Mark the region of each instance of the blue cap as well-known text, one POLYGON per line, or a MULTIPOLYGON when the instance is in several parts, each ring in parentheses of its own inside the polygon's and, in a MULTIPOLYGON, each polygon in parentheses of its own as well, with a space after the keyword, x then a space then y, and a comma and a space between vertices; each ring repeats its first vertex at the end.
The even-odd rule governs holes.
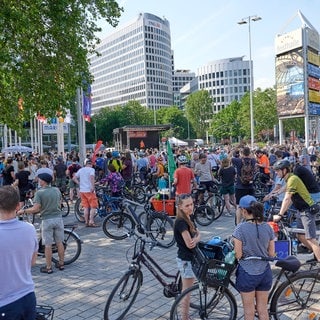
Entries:
POLYGON ((253 196, 249 195, 245 195, 247 196, 243 196, 240 200, 239 205, 240 208, 249 209, 252 202, 257 202, 257 199, 253 196))

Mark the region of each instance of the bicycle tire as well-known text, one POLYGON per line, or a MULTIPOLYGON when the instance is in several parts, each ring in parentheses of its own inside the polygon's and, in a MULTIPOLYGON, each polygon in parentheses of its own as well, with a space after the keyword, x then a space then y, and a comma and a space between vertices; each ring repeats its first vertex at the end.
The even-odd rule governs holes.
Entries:
POLYGON ((173 226, 174 225, 173 221, 166 213, 162 212, 153 212, 147 216, 147 220, 146 229, 147 233, 153 241, 157 241, 159 246, 164 248, 168 248, 174 245, 175 243, 174 233, 173 226))
POLYGON ((188 294, 190 297, 190 304, 189 315, 190 319, 197 320, 203 319, 212 320, 237 320, 237 304, 235 298, 228 288, 220 287, 214 287, 202 286, 202 284, 197 284, 183 291, 181 295, 177 297, 170 311, 170 320, 179 320, 183 319, 182 314, 183 316, 184 303, 184 299, 188 294), (205 301, 205 299, 208 301, 205 307, 201 305, 201 301, 205 301))
POLYGON ((291 281, 286 281, 280 285, 273 295, 270 306, 270 314, 274 320, 295 319, 314 319, 320 312, 320 302, 319 298, 320 290, 320 275, 316 272, 305 271, 292 275, 289 279, 291 281), (294 293, 295 291, 298 295, 298 298, 294 293))
POLYGON ((225 205, 224 199, 219 194, 215 193, 213 195, 209 196, 206 202, 206 204, 210 206, 212 209, 214 213, 214 219, 212 220, 216 220, 222 215, 225 205))
MULTIPOLYGON (((78 221, 81 223, 85 223, 84 214, 84 209, 81 204, 81 198, 78 198, 75 203, 74 208, 74 213, 77 220, 78 221)), ((98 214, 96 209, 96 211, 94 216, 95 218, 98 214)))
POLYGON ((106 236, 112 239, 117 240, 122 240, 127 238, 132 232, 135 228, 135 223, 132 217, 128 214, 124 212, 114 212, 110 214, 103 220, 102 227, 102 229, 106 236))
POLYGON ((128 312, 135 301, 138 294, 143 281, 143 273, 139 270, 131 270, 126 272, 118 282, 111 292, 107 300, 104 311, 104 320, 118 320, 123 319, 128 312))
MULTIPOLYGON (((68 265, 72 263, 78 259, 81 253, 82 248, 82 244, 80 239, 74 234, 74 232, 65 229, 64 232, 64 239, 63 243, 65 251, 64 254, 64 265, 68 265)), ((52 249, 52 260, 55 264, 59 262, 58 252, 57 248, 55 244, 53 244, 52 249)))
POLYGON ((215 214, 212 208, 208 205, 200 205, 196 207, 194 211, 194 218, 197 223, 202 226, 207 226, 211 224, 214 220, 215 214))
POLYGON ((68 216, 69 212, 70 212, 70 208, 67 198, 63 195, 62 194, 60 207, 62 212, 62 217, 64 217, 68 216))

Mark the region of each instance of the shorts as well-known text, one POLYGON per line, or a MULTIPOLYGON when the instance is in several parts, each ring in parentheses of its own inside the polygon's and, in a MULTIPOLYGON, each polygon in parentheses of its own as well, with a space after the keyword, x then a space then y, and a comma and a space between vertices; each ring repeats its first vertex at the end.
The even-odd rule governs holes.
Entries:
POLYGON ((30 292, 21 298, 7 305, 0 307, 0 317, 2 320, 23 319, 36 319, 36 297, 34 292, 30 292))
POLYGON ((250 275, 239 265, 236 272, 236 287, 239 292, 265 291, 269 291, 271 289, 272 283, 272 273, 269 263, 266 269, 262 274, 258 275, 250 275))
POLYGON ((47 246, 51 245, 55 242, 63 242, 64 238, 64 228, 63 219, 60 217, 56 217, 58 218, 54 218, 42 220, 41 232, 42 238, 42 243, 47 246))
POLYGON ((223 195, 229 194, 231 195, 235 194, 235 189, 234 185, 230 185, 230 186, 221 187, 220 192, 223 195))
POLYGON ((206 189, 209 193, 213 188, 214 190, 215 185, 213 181, 200 181, 200 185, 206 187, 206 189))
POLYGON ((83 208, 90 208, 95 209, 93 208, 98 208, 98 202, 96 194, 91 192, 80 192, 81 200, 81 204, 83 208))
POLYGON ((315 239, 316 237, 316 226, 315 219, 316 215, 311 213, 307 211, 303 211, 305 212, 298 212, 296 219, 297 223, 297 228, 304 229, 305 233, 305 238, 308 239, 315 239))
POLYGON ((69 181, 69 188, 79 188, 79 184, 75 183, 71 178, 69 181))
POLYGON ((181 258, 176 258, 177 263, 178 267, 178 269, 180 272, 182 278, 185 279, 195 278, 194 272, 193 272, 191 264, 191 261, 186 261, 179 259, 181 258))
POLYGON ((237 189, 236 187, 235 192, 236 204, 238 205, 241 198, 246 195, 252 195, 253 197, 254 193, 254 189, 237 189))

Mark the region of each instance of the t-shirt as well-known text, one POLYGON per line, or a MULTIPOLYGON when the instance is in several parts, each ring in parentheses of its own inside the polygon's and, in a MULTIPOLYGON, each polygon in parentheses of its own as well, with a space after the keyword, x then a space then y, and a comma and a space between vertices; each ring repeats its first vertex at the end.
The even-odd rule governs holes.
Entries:
POLYGON ((62 163, 58 163, 58 164, 54 166, 54 169, 56 173, 56 177, 61 179, 62 178, 66 178, 66 172, 67 168, 66 164, 62 163))
POLYGON ((60 190, 56 187, 46 186, 47 187, 40 188, 36 193, 34 199, 34 203, 37 203, 41 205, 41 212, 40 210, 41 218, 42 220, 46 220, 48 219, 60 217, 62 218, 62 212, 60 207, 61 199, 61 194, 60 190))
POLYGON ((224 187, 228 187, 234 185, 235 180, 236 172, 235 168, 232 166, 230 166, 226 168, 220 168, 218 174, 219 177, 221 177, 221 185, 224 187))
POLYGON ((11 172, 14 172, 14 168, 13 165, 7 165, 3 171, 3 185, 10 185, 14 182, 14 178, 12 176, 11 172))
POLYGON ((15 174, 15 178, 19 180, 18 186, 20 193, 28 190, 30 186, 29 182, 29 178, 30 172, 25 170, 21 170, 15 174))
POLYGON ((34 291, 34 284, 31 272, 31 263, 33 254, 38 251, 38 243, 36 231, 33 225, 18 220, 15 218, 13 219, 0 221, 0 250, 1 254, 0 273, 0 308, 17 300, 34 291))
POLYGON ((191 188, 193 180, 194 182, 195 176, 193 170, 189 168, 185 167, 181 167, 177 169, 176 169, 174 173, 174 178, 178 179, 177 180, 177 182, 175 185, 176 189, 176 193, 177 195, 184 194, 190 194, 191 192, 191 188))
MULTIPOLYGON (((253 256, 268 257, 268 248, 269 244, 275 237, 274 232, 270 225, 264 222, 260 224, 253 223, 249 222, 241 222, 235 229, 232 236, 242 242, 243 258, 253 256)), ((251 275, 258 275, 263 273, 266 269, 269 263, 268 261, 256 260, 244 260, 240 259, 239 263, 246 272, 251 275)))
POLYGON ((178 249, 178 258, 185 261, 191 261, 193 258, 193 253, 191 249, 187 248, 187 247, 182 236, 182 232, 188 230, 190 234, 190 230, 189 226, 185 220, 180 218, 177 218, 174 224, 174 237, 176 241, 178 249))
POLYGON ((95 170, 91 167, 83 167, 75 173, 75 175, 79 180, 79 186, 80 192, 91 192, 92 186, 91 177, 95 177, 95 170))
POLYGON ((208 161, 207 160, 204 164, 200 162, 198 162, 195 166, 195 172, 199 178, 200 182, 213 181, 211 170, 212 170, 211 163, 208 161))

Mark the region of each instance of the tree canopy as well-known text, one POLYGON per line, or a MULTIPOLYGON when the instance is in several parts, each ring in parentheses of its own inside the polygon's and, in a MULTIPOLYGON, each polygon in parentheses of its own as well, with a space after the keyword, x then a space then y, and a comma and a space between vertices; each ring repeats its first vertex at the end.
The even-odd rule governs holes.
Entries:
POLYGON ((123 9, 113 0, 88 0, 34 0, 30 1, 0 0, 0 63, 1 67, 0 76, 0 123, 7 123, 11 128, 19 129, 21 121, 29 119, 38 113, 49 117, 55 117, 57 111, 72 107, 77 86, 84 86, 92 80, 89 71, 88 53, 93 52, 96 45, 99 41, 96 34, 100 29, 95 22, 102 17, 112 26, 116 26, 123 9))

